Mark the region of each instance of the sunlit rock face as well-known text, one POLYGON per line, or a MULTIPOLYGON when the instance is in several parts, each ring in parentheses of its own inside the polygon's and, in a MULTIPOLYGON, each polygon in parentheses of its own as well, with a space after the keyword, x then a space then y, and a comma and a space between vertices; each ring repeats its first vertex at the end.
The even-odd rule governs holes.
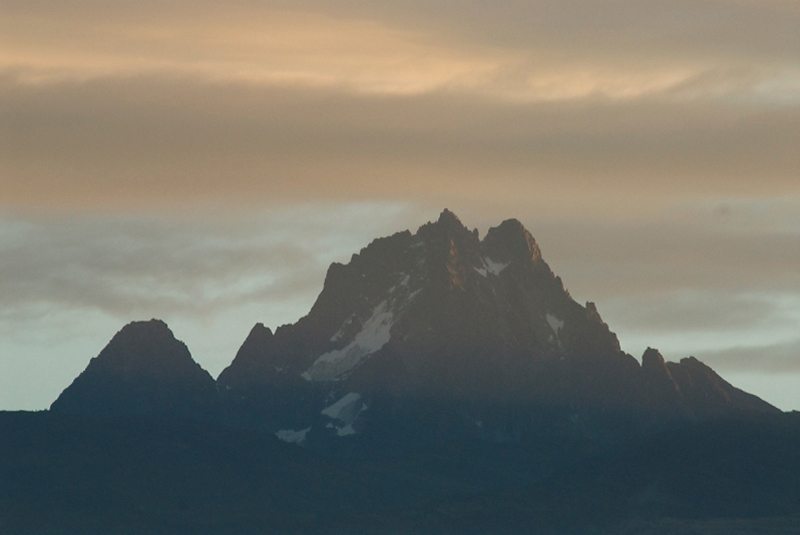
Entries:
POLYGON ((51 406, 52 411, 82 415, 101 416, 138 415, 166 418, 209 420, 219 417, 215 380, 193 360, 186 346, 175 338, 165 323, 159 320, 131 322, 123 328, 60 396, 51 406))
POLYGON ((292 325, 280 326, 275 333, 257 324, 230 366, 219 376, 218 387, 229 423, 266 428, 299 443, 316 439, 391 432, 404 436, 424 434, 440 437, 469 435, 491 440, 514 440, 536 433, 541 419, 563 418, 566 425, 592 433, 598 419, 630 418, 653 421, 662 418, 695 418, 741 411, 772 411, 773 407, 728 385, 709 369, 696 366, 693 360, 670 365, 645 354, 645 367, 624 352, 593 304, 576 304, 544 260, 534 239, 518 220, 508 220, 489 230, 483 241, 476 230, 469 231, 453 213, 445 209, 437 221, 421 226, 415 234, 407 231, 374 241, 346 264, 333 264, 327 272, 324 288, 308 315, 292 325), (347 419, 334 418, 328 413, 340 403, 349 406, 347 419))

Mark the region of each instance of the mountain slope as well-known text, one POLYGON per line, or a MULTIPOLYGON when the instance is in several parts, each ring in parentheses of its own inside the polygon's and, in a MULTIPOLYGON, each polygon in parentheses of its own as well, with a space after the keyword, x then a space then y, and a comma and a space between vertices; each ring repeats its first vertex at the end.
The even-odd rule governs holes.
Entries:
POLYGON ((197 420, 209 420, 217 417, 219 408, 215 380, 193 360, 186 346, 175 338, 165 323, 159 320, 131 322, 117 333, 99 355, 91 360, 88 366, 51 405, 51 411, 82 415, 100 416, 143 415, 164 418, 185 418, 197 420))
POLYGON ((275 333, 256 325, 231 365, 219 375, 218 383, 229 420, 237 425, 265 427, 294 442, 325 435, 343 437, 393 429, 395 435, 424 434, 441 437, 478 436, 491 440, 516 440, 537 431, 543 421, 557 416, 558 424, 591 434, 614 419, 657 420, 662 417, 689 419, 746 412, 778 412, 773 407, 732 387, 695 359, 666 364, 660 356, 646 354, 644 367, 624 351, 591 302, 583 306, 575 302, 548 266, 531 234, 516 220, 506 220, 480 240, 477 231, 469 231, 451 211, 444 210, 437 221, 422 226, 416 233, 402 232, 374 241, 347 263, 330 266, 323 290, 308 315, 292 325, 282 326, 275 333))

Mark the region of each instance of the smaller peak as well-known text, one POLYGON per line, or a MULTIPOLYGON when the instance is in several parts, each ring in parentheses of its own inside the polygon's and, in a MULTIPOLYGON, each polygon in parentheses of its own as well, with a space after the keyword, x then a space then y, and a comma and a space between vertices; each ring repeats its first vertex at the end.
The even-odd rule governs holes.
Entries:
POLYGON ((459 240, 464 240, 480 242, 475 233, 469 230, 453 212, 448 209, 444 209, 437 220, 433 222, 429 222, 421 226, 415 236, 427 240, 433 237, 438 238, 444 237, 459 240))
POLYGON ((696 369, 711 370, 710 368, 694 356, 689 356, 680 360, 680 365, 696 369))
POLYGON ((263 323, 259 322, 253 326, 247 338, 248 339, 267 339, 272 337, 273 333, 270 328, 266 327, 263 323))
POLYGON ((162 329, 168 329, 168 325, 164 321, 160 319, 153 318, 149 320, 133 321, 127 324, 124 328, 135 328, 139 329, 143 328, 162 329))
POLYGON ((119 334, 123 335, 135 335, 142 334, 151 336, 153 335, 157 335, 173 337, 174 336, 167 323, 162 320, 153 318, 154 319, 143 321, 134 321, 127 324, 122 328, 119 334))
POLYGON ((487 253, 505 258, 516 258, 525 259, 529 262, 537 262, 541 260, 541 252, 534 238, 518 219, 506 219, 499 226, 490 228, 483 242, 487 249, 487 253))
POLYGON ((518 219, 514 218, 503 220, 497 228, 527 232, 527 230, 524 226, 518 219))
POLYGON ((643 369, 662 368, 666 369, 666 364, 664 358, 658 350, 654 348, 648 347, 644 352, 642 356, 642 365, 643 369))
POLYGON ((587 301, 585 305, 586 313, 588 318, 595 321, 599 323, 604 323, 602 319, 595 303, 593 302, 587 301))

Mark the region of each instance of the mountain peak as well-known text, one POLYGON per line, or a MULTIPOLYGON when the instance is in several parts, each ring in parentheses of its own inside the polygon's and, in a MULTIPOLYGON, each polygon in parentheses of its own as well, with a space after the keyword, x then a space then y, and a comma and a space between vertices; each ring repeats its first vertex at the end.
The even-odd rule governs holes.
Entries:
POLYGON ((128 375, 155 376, 163 377, 180 375, 188 368, 199 369, 199 365, 193 360, 187 347, 177 339, 164 321, 156 319, 145 321, 134 321, 124 326, 112 339, 99 355, 91 361, 87 370, 91 368, 128 375))
POLYGON ((273 372, 276 350, 275 334, 261 322, 255 324, 237 353, 232 364, 222 372, 218 378, 218 384, 226 388, 232 385, 245 384, 253 380, 263 380, 265 376, 273 372), (243 374, 236 372, 245 368, 248 372, 243 374))
POLYGON ((123 336, 156 335, 170 337, 175 337, 164 320, 153 318, 149 320, 134 321, 127 324, 122 328, 118 334, 123 336))
POLYGON ((76 414, 96 415, 147 414, 169 417, 207 418, 213 411, 216 401, 214 380, 192 357, 184 343, 176 339, 165 322, 155 319, 132 322, 123 327, 100 353, 60 396, 51 406, 51 410, 76 414))
POLYGON ((429 222, 421 226, 416 234, 417 237, 427 242, 447 243, 453 241, 460 243, 469 243, 476 247, 480 244, 477 235, 477 230, 471 231, 464 225, 455 213, 445 208, 440 214, 438 219, 433 222, 429 222))
POLYGON ((490 228, 483 242, 484 247, 488 254, 494 258, 498 257, 509 257, 508 260, 521 260, 527 263, 536 263, 542 260, 541 252, 535 240, 528 230, 516 219, 509 219, 502 222, 499 226, 490 228))
POLYGON ((445 208, 441 213, 439 217, 437 223, 445 225, 457 225, 461 227, 465 227, 461 221, 456 214, 449 209, 445 208))
POLYGON ((664 358, 658 350, 648 346, 642 356, 642 367, 645 369, 666 369, 666 363, 664 358))

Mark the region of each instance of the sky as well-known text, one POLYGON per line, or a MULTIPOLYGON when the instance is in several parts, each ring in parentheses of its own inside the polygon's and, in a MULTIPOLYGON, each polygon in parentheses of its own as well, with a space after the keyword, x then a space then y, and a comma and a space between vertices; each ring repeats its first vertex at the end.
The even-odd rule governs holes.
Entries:
POLYGON ((0 410, 44 410, 126 322, 161 317, 214 377, 230 362, 255 322, 272 327, 296 321, 312 307, 330 262, 344 262, 375 238, 422 225, 447 207, 480 233, 508 218, 518 218, 536 238, 545 258, 578 302, 593 301, 627 352, 637 357, 650 345, 674 361, 694 354, 731 382, 786 410, 800 409, 800 5, 796 0, 381 0, 205 1, 0 0, 0 410))

